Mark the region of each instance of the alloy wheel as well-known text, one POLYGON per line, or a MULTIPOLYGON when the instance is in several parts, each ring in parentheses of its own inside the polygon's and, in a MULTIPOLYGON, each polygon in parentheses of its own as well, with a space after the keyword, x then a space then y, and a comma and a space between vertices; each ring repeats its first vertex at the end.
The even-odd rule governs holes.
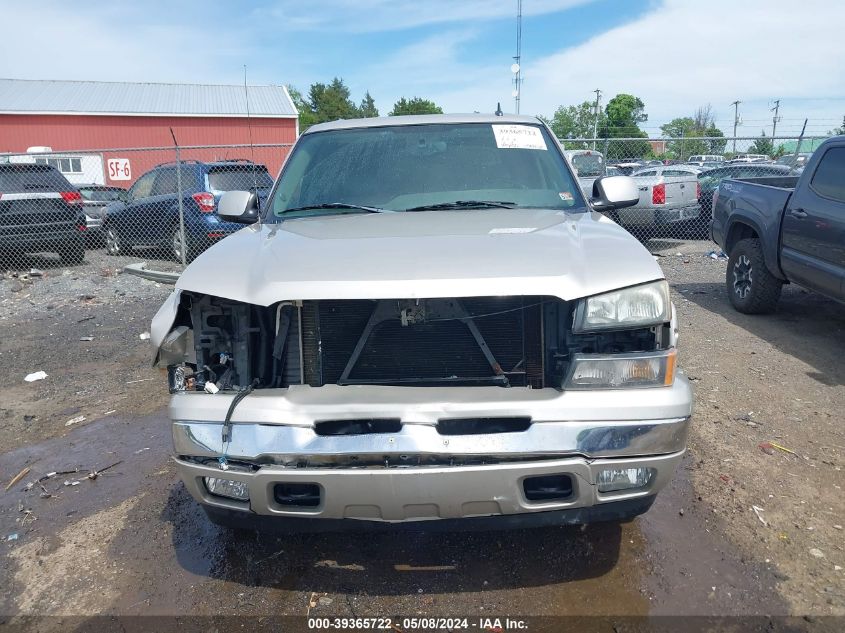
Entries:
POLYGON ((120 255, 122 250, 121 242, 119 237, 113 228, 108 227, 105 234, 106 244, 106 249, 108 254, 113 256, 120 255))
POLYGON ((750 259, 745 255, 741 255, 737 260, 733 268, 733 274, 734 280, 733 285, 735 293, 742 299, 746 298, 751 290, 752 284, 752 276, 753 270, 750 259))

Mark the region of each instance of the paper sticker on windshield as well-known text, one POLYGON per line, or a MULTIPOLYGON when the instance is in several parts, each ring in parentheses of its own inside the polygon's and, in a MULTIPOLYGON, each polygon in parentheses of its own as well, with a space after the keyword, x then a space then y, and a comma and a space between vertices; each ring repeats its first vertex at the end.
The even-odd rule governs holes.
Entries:
POLYGON ((564 201, 571 201, 573 200, 573 196, 571 192, 565 191, 559 193, 559 197, 564 201))
POLYGON ((539 127, 524 125, 498 125, 494 124, 492 126, 496 142, 498 148, 506 148, 547 150, 547 147, 539 127))

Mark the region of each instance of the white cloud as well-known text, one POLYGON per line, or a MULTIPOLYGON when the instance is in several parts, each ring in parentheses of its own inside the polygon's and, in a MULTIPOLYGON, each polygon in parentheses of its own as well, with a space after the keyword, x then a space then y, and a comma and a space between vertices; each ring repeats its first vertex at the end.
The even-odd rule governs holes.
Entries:
POLYGON ((732 100, 744 100, 745 133, 759 134, 759 129, 749 130, 752 121, 762 124, 772 119, 765 104, 780 97, 783 117, 801 118, 805 112, 788 111, 790 101, 822 97, 840 100, 829 107, 818 101, 810 109, 817 115, 840 117, 845 105, 845 50, 840 41, 841 24, 845 21, 845 4, 816 0, 756 0, 740 2, 733 0, 709 0, 705 3, 669 0, 640 19, 604 33, 579 46, 526 64, 525 103, 535 112, 551 112, 558 104, 579 102, 590 98, 590 91, 598 87, 608 96, 627 91, 644 99, 652 123, 691 113, 699 104, 712 103, 722 122, 733 122, 732 100))
MULTIPOLYGON (((256 16, 266 16, 283 21, 292 28, 306 30, 338 30, 348 32, 366 32, 393 31, 437 24, 464 22, 470 23, 503 18, 516 18, 516 2, 500 0, 322 0, 319 7, 296 0, 279 0, 270 8, 255 9, 256 16)), ((565 10, 595 0, 531 0, 524 3, 523 12, 525 16, 542 15, 565 10)))
MULTIPOLYGON (((167 3, 151 0, 153 5, 98 2, 71 7, 58 2, 6 3, 3 8, 4 34, 0 41, 0 76, 26 78, 241 83, 246 62, 252 83, 290 81, 306 91, 309 83, 342 75, 357 101, 369 88, 383 113, 401 96, 431 98, 450 112, 493 111, 497 102, 512 110, 511 42, 506 42, 496 59, 480 59, 473 49, 489 31, 491 20, 512 20, 516 3, 502 0, 326 0, 318 6, 291 0, 277 0, 271 9, 255 9, 220 21, 232 8, 196 0, 167 9, 167 3), (331 37, 336 46, 344 32, 366 32, 368 62, 327 61, 332 53, 321 52, 320 37, 331 37), (383 51, 382 32, 425 27, 425 36, 407 35, 408 43, 399 49, 383 51)), ((740 98, 743 120, 739 134, 754 135, 771 126, 770 99, 781 99, 781 132, 797 133, 805 116, 810 116, 809 133, 824 133, 839 123, 845 113, 845 47, 841 46, 839 30, 845 21, 845 4, 819 0, 706 0, 654 0, 647 14, 582 43, 541 57, 524 54, 522 113, 550 115, 556 107, 591 99, 594 88, 602 88, 605 100, 622 91, 642 97, 649 115, 648 132, 657 134, 659 124, 711 102, 724 132, 731 133, 733 112, 729 103, 740 98)), ((544 15, 544 34, 553 33, 563 41, 572 36, 567 9, 590 0, 529 0, 524 3, 526 15, 544 15)), ((531 19, 524 24, 524 51, 549 48, 549 42, 535 42, 531 19)), ((357 50, 347 58, 355 61, 364 56, 357 50)))
MULTIPOLYGON (((732 133, 733 109, 729 104, 738 98, 744 125, 737 130, 739 135, 759 135, 761 128, 771 132, 770 100, 781 98, 779 133, 798 133, 805 116, 811 117, 807 133, 821 134, 835 126, 845 112, 845 47, 841 46, 839 32, 845 19, 845 5, 821 0, 748 0, 709 0, 705 3, 682 0, 664 0, 639 19, 603 33, 581 44, 538 59, 523 58, 522 113, 551 114, 558 105, 574 104, 593 99, 592 90, 602 88, 604 101, 622 91, 636 95, 645 101, 649 118, 646 131, 659 136, 658 126, 672 117, 690 115, 698 106, 711 103, 725 132, 732 133)), ((380 81, 370 89, 390 100, 408 91, 405 86, 417 86, 417 92, 437 101, 448 111, 493 110, 498 100, 506 110, 513 108, 508 57, 495 64, 471 65, 461 62, 461 47, 443 45, 448 55, 439 59, 440 74, 420 69, 419 61, 398 53, 385 67, 390 73, 366 72, 380 81)), ((561 21, 560 32, 565 33, 565 14, 547 18, 561 21)), ((527 29, 524 33, 526 43, 532 35, 527 29)))
POLYGON ((150 22, 149 14, 159 9, 142 4, 136 5, 89 5, 87 12, 79 6, 35 3, 6 3, 3 8, 4 31, 0 43, 0 76, 17 78, 131 81, 217 83, 242 82, 242 59, 250 59, 251 39, 243 30, 230 25, 224 36, 201 21, 185 21, 177 15, 165 16, 158 22, 150 22))

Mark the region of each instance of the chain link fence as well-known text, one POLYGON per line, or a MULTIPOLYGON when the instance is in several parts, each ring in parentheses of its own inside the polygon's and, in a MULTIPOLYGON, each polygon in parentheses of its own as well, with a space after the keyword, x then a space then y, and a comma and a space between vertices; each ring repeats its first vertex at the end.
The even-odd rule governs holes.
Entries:
MULTIPOLYGON (((586 195, 590 197, 595 179, 605 175, 626 175, 635 178, 640 194, 639 203, 635 206, 609 213, 610 217, 644 242, 655 240, 709 240, 713 195, 722 180, 729 178, 751 178, 794 177, 799 175, 811 154, 826 137, 764 137, 613 138, 575 138, 559 139, 586 195)), ((776 184, 789 185, 791 180, 778 180, 776 184)))
MULTIPOLYGON (((0 271, 76 266, 93 259, 114 269, 146 259, 150 268, 178 271, 204 250, 243 226, 220 220, 215 211, 221 195, 228 190, 254 190, 263 202, 292 144, 280 144, 136 147, 77 151, 51 151, 47 148, 32 148, 27 153, 0 154, 0 271)), ((600 176, 618 174, 633 176, 640 190, 638 205, 611 213, 612 218, 642 240, 708 240, 713 194, 722 179, 797 175, 823 137, 693 137, 677 138, 559 139, 586 195, 591 195, 593 183, 600 176)))
POLYGON ((291 144, 259 144, 180 147, 114 148, 77 151, 43 151, 36 147, 25 153, 0 154, 0 271, 72 267, 96 260, 100 265, 116 268, 145 259, 151 268, 178 271, 209 247, 244 225, 221 221, 215 210, 222 194, 231 190, 254 190, 262 203, 267 197, 274 179, 291 148, 291 144))

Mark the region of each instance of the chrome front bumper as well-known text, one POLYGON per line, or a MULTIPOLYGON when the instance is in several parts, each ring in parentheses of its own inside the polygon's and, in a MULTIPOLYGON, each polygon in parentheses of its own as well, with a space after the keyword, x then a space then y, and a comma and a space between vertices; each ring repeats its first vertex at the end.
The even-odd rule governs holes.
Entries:
POLYGON ((488 388, 307 387, 257 391, 238 404, 226 453, 228 461, 254 464, 255 471, 221 470, 213 462, 224 453, 221 423, 232 397, 224 394, 180 393, 172 399, 173 436, 178 471, 191 495, 207 506, 273 516, 398 522, 517 514, 569 509, 652 496, 667 484, 685 449, 693 395, 682 373, 669 388, 595 392, 488 388), (518 416, 530 416, 533 424, 523 432, 473 435, 440 435, 435 427, 439 418, 518 416), (319 437, 312 428, 316 420, 399 417, 403 428, 395 433, 319 437), (525 497, 522 482, 526 477, 565 473, 572 479, 572 493, 565 500, 533 502, 525 497), (599 472, 605 469, 654 468, 655 475, 646 487, 632 491, 599 493, 596 484, 599 472), (276 503, 273 490, 277 483, 309 483, 320 488, 319 506, 293 508, 276 503), (219 477, 248 483, 250 502, 232 500, 209 494, 203 477, 219 477), (354 459, 366 459, 384 466, 350 467, 354 459))
POLYGON ((505 515, 561 510, 653 496, 669 482, 673 471, 684 453, 642 458, 589 460, 581 457, 477 466, 419 467, 373 469, 301 469, 266 466, 254 473, 241 472, 194 464, 177 459, 179 472, 188 490, 195 499, 209 506, 282 517, 326 519, 355 519, 373 521, 398 522, 505 515), (630 491, 599 493, 596 484, 598 473, 604 469, 647 468, 655 469, 656 475, 645 488, 630 491), (573 493, 561 501, 529 501, 524 494, 522 483, 527 477, 566 474, 572 478, 573 493), (274 487, 278 484, 316 484, 320 490, 320 504, 314 507, 295 509, 280 505, 274 498, 274 487), (250 502, 233 500, 211 495, 205 486, 204 477, 215 477, 247 482, 249 490, 250 502))

